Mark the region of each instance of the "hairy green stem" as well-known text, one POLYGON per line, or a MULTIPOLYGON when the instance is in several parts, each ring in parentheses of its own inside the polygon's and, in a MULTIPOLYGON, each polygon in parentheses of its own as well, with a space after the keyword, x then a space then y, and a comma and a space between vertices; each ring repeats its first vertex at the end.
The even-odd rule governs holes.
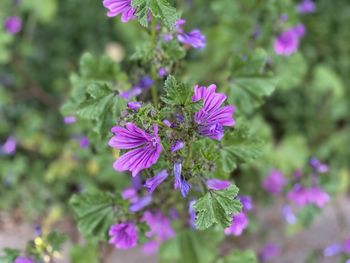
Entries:
MULTIPOLYGON (((151 88, 152 98, 153 105, 157 108, 158 106, 158 94, 156 82, 157 74, 156 70, 155 63, 152 63, 151 68, 151 76, 154 82, 151 88)), ((156 21, 154 17, 152 15, 151 22, 151 36, 153 47, 153 49, 155 49, 157 44, 156 25, 156 21)))

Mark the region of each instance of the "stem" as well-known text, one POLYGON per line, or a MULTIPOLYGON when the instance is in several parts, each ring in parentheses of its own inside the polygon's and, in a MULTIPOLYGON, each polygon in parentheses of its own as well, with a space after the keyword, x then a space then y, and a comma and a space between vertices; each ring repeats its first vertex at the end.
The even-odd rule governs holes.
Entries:
POLYGON ((192 143, 187 142, 189 148, 187 157, 186 159, 185 166, 187 169, 190 165, 190 162, 192 158, 193 151, 193 147, 192 143))
MULTIPOLYGON (((151 70, 151 76, 154 82, 151 88, 152 97, 152 101, 155 107, 157 108, 158 106, 158 97, 156 81, 157 75, 155 64, 156 63, 152 63, 151 70)), ((156 33, 156 22, 155 17, 152 16, 151 19, 151 38, 154 50, 156 47, 157 42, 156 33)))

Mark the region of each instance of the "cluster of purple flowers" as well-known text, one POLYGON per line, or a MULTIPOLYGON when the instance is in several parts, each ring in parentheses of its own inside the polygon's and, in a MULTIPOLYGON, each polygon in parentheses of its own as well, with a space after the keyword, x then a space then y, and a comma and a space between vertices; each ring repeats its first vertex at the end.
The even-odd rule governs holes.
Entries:
POLYGON ((306 31, 306 30, 304 26, 305 25, 299 24, 295 26, 286 30, 276 37, 274 43, 274 49, 276 53, 276 54, 280 55, 289 56, 297 51, 299 47, 300 43, 300 39, 305 35, 306 31))

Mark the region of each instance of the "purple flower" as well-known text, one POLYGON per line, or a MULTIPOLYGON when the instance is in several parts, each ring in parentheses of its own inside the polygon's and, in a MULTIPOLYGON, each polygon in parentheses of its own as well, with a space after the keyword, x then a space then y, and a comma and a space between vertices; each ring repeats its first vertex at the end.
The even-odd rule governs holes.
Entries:
POLYGON ((206 181, 207 187, 210 190, 223 190, 228 188, 231 184, 231 182, 230 181, 215 179, 209 179, 206 181))
POLYGON ((146 222, 150 229, 150 231, 146 232, 146 236, 149 238, 156 238, 161 241, 164 241, 169 239, 175 236, 175 232, 171 225, 170 220, 159 211, 154 213, 150 212, 151 211, 146 211, 142 217, 142 221, 146 222))
POLYGON ((137 229, 134 223, 128 222, 124 223, 123 223, 112 225, 109 230, 109 234, 110 238, 109 243, 114 245, 116 248, 121 249, 127 249, 135 247, 137 244, 138 236, 137 229))
POLYGON ((164 42, 168 42, 172 40, 173 38, 174 37, 170 34, 164 34, 163 37, 164 42))
POLYGON ((176 141, 174 145, 171 146, 171 152, 174 152, 179 150, 183 148, 184 146, 184 142, 182 141, 176 141))
POLYGON ((129 100, 133 97, 139 96, 142 92, 147 90, 153 85, 153 81, 150 77, 146 75, 147 76, 143 76, 136 85, 132 87, 129 91, 122 92, 118 95, 121 97, 127 100, 129 100))
POLYGON ((174 163, 174 174, 175 178, 174 183, 174 189, 180 188, 181 193, 184 198, 188 195, 189 190, 191 189, 191 185, 184 179, 182 177, 182 164, 180 163, 174 163))
POLYGON ((287 198, 291 201, 300 206, 304 206, 307 204, 313 204, 319 207, 320 208, 324 206, 325 204, 329 202, 330 198, 330 196, 324 191, 320 188, 316 186, 308 188, 303 187, 298 184, 296 184, 291 191, 287 194, 287 198))
POLYGON ((156 188, 167 178, 169 174, 168 173, 166 170, 162 170, 162 171, 158 173, 158 174, 151 178, 148 178, 145 183, 144 187, 147 188, 147 189, 149 193, 153 193, 156 188))
POLYGON ((287 182, 282 172, 277 170, 274 170, 270 171, 267 177, 266 176, 262 183, 262 187, 268 192, 276 196, 282 193, 284 187, 287 182))
POLYGON ((142 103, 140 102, 131 101, 133 102, 128 102, 127 104, 128 108, 134 111, 137 111, 140 107, 141 109, 142 103))
POLYGON ((192 97, 192 101, 196 102, 200 100, 204 100, 204 106, 194 115, 194 119, 198 126, 198 131, 201 135, 217 140, 221 140, 224 135, 223 126, 234 126, 235 122, 233 118, 234 106, 230 105, 221 107, 222 103, 228 98, 224 94, 216 93, 216 85, 211 84, 208 88, 204 87, 199 87, 197 84, 194 88, 194 96, 192 97))
POLYGON ((345 253, 350 253, 350 238, 346 240, 343 245, 343 249, 345 253))
POLYGON ((244 212, 240 212, 239 214, 235 215, 233 215, 231 226, 230 226, 224 230, 225 234, 227 235, 232 234, 236 236, 240 236, 247 227, 249 223, 249 220, 247 216, 244 212))
POLYGON ((6 155, 10 155, 15 153, 16 151, 17 142, 15 138, 11 136, 9 136, 6 140, 4 144, 2 145, 0 149, 0 153, 2 153, 6 155))
POLYGON ((308 198, 308 202, 317 206, 320 208, 321 208, 326 205, 325 204, 329 202, 330 198, 330 196, 322 189, 318 187, 315 186, 310 188, 307 191, 308 198))
POLYGON ((152 201, 152 197, 151 195, 147 195, 141 198, 137 199, 137 201, 133 202, 129 208, 129 211, 135 213, 140 211, 150 204, 152 201))
POLYGON ((196 229, 196 225, 195 222, 196 216, 194 208, 194 205, 196 201, 195 200, 191 200, 193 201, 189 202, 188 212, 189 214, 189 221, 192 228, 192 229, 196 229))
POLYGON ((302 14, 306 14, 313 13, 315 10, 316 9, 315 4, 312 0, 304 0, 298 4, 296 8, 298 13, 302 14))
POLYGON ((304 25, 302 24, 298 24, 292 28, 291 29, 298 38, 299 38, 303 37, 306 33, 306 29, 304 25))
POLYGON ((350 263, 350 259, 347 259, 345 263, 350 263))
POLYGON ((4 27, 7 32, 14 35, 20 31, 22 27, 22 22, 20 17, 16 16, 12 16, 7 18, 6 18, 4 22, 4 27))
POLYGON ((121 20, 124 24, 125 23, 134 18, 134 15, 135 11, 132 7, 131 4, 131 0, 103 0, 103 6, 109 10, 107 14, 108 17, 113 17, 118 15, 121 14, 121 20))
POLYGON ((279 246, 275 244, 270 243, 265 245, 261 248, 261 249, 259 253, 259 258, 261 262, 265 262, 269 261, 274 258, 278 256, 280 253, 280 248, 279 246))
POLYGON ((184 32, 183 27, 186 23, 186 20, 184 19, 178 19, 177 21, 176 19, 175 25, 175 29, 177 33, 182 33, 184 32))
POLYGON ((148 242, 144 244, 143 243, 142 250, 145 255, 153 255, 157 253, 159 249, 160 244, 156 241, 154 240, 152 240, 148 242))
POLYGON ((39 236, 43 233, 42 232, 40 225, 37 225, 34 230, 34 231, 35 236, 39 236))
POLYGON ((64 123, 67 124, 72 124, 76 122, 76 117, 74 116, 65 116, 64 119, 64 123))
POLYGON ((196 48, 200 49, 205 47, 206 45, 206 37, 197 29, 195 29, 188 33, 182 33, 177 35, 177 38, 179 42, 183 44, 190 45, 194 48, 196 48))
POLYGON ((253 205, 252 198, 249 196, 241 196, 239 197, 241 204, 242 202, 243 210, 246 211, 251 211, 253 209, 253 205))
POLYGON ((15 263, 34 263, 34 261, 28 258, 24 257, 17 257, 14 262, 15 263))
POLYGON ((158 71, 158 76, 161 77, 165 77, 167 74, 167 70, 163 67, 161 67, 158 71))
POLYGON ((313 170, 319 173, 324 173, 328 172, 329 168, 328 169, 328 165, 325 164, 318 160, 318 159, 314 157, 310 159, 309 164, 313 170))
POLYGON ((129 200, 133 203, 137 201, 138 199, 138 197, 137 190, 131 187, 127 188, 126 188, 122 191, 121 195, 124 200, 129 200))
POLYGON ((133 123, 127 123, 125 128, 118 126, 113 127, 112 131, 115 135, 111 138, 109 142, 109 146, 119 149, 125 149, 130 150, 115 161, 113 166, 115 170, 120 171, 124 171, 128 170, 132 172, 132 176, 135 176, 142 170, 150 167, 157 162, 158 159, 162 150, 162 146, 160 140, 158 136, 158 126, 156 125, 153 126, 153 134, 146 133, 145 131, 139 128, 133 123))
POLYGON ((330 245, 323 250, 323 255, 326 257, 332 257, 337 255, 342 252, 342 246, 339 244, 332 244, 330 245))
POLYGON ((296 52, 299 46, 299 37, 295 34, 294 30, 290 29, 286 31, 281 33, 280 35, 275 38, 274 45, 274 49, 276 53, 275 54, 288 56, 296 52))
POLYGON ((285 220, 288 224, 295 224, 297 220, 296 216, 295 215, 292 210, 292 208, 288 205, 284 205, 282 208, 282 214, 285 220))
POLYGON ((85 136, 84 136, 80 138, 80 143, 79 143, 81 148, 88 148, 89 146, 89 139, 85 136))
POLYGON ((170 121, 166 119, 165 119, 162 121, 166 126, 171 127, 172 125, 170 121))

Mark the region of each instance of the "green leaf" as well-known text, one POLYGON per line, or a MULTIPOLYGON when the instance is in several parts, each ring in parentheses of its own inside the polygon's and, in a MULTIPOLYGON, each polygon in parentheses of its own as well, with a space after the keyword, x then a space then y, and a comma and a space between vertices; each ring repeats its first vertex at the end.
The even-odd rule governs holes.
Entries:
POLYGON ((239 213, 241 211, 242 207, 241 203, 237 200, 233 199, 237 196, 239 190, 234 184, 227 189, 218 191, 208 191, 205 196, 202 197, 195 202, 194 207, 196 214, 196 227, 201 230, 207 229, 208 228, 215 224, 219 224, 223 228, 230 226, 232 219, 233 214, 239 213))
POLYGON ((3 263, 13 263, 16 258, 20 255, 20 251, 16 249, 6 248, 4 248, 3 253, 4 251, 4 255, 0 257, 0 262, 3 263))
POLYGON ((217 254, 217 251, 219 242, 223 240, 224 236, 222 231, 215 231, 212 229, 204 231, 199 231, 185 230, 177 233, 176 237, 166 242, 161 246, 159 255, 161 263, 187 262, 196 263, 212 263, 217 254))
POLYGON ((262 153, 263 145, 262 141, 250 134, 249 130, 247 126, 242 124, 238 121, 233 131, 225 131, 225 135, 219 146, 219 157, 216 162, 218 169, 217 173, 224 173, 228 174, 232 172, 239 164, 246 163, 256 159, 262 153))
POLYGON ((75 216, 78 226, 80 232, 87 238, 102 240, 107 240, 107 233, 110 226, 114 221, 114 209, 115 209, 113 196, 111 194, 103 192, 96 192, 94 193, 86 193, 79 195, 73 195, 69 202, 74 212, 75 216))
POLYGON ((47 235, 46 240, 51 246, 53 250, 60 251, 62 246, 66 241, 67 240, 67 236, 59 233, 55 231, 53 231, 47 235))
POLYGON ((215 262, 217 263, 257 263, 258 261, 254 251, 248 250, 245 251, 235 250, 229 255, 222 258, 215 262))
POLYGON ((275 89, 276 85, 276 79, 272 77, 270 73, 265 73, 265 67, 267 56, 266 52, 261 49, 257 49, 245 59, 237 56, 232 60, 231 67, 231 80, 229 83, 228 98, 229 102, 237 106, 237 111, 245 113, 250 113, 264 102, 265 97, 270 96, 275 89))
POLYGON ((73 263, 96 263, 100 262, 99 257, 98 250, 96 245, 91 243, 83 246, 73 246, 70 251, 70 255, 71 261, 73 263))
POLYGON ((166 26, 170 29, 174 27, 176 21, 179 17, 178 13, 176 12, 176 8, 172 7, 167 0, 132 0, 132 6, 137 9, 136 15, 141 25, 146 26, 149 24, 147 19, 149 10, 153 16, 161 20, 164 24, 166 26))
POLYGON ((173 76, 169 75, 166 80, 165 83, 165 95, 161 97, 161 100, 165 103, 169 105, 176 106, 185 106, 191 104, 192 104, 191 96, 193 95, 193 91, 191 87, 183 83, 176 80, 173 76))

